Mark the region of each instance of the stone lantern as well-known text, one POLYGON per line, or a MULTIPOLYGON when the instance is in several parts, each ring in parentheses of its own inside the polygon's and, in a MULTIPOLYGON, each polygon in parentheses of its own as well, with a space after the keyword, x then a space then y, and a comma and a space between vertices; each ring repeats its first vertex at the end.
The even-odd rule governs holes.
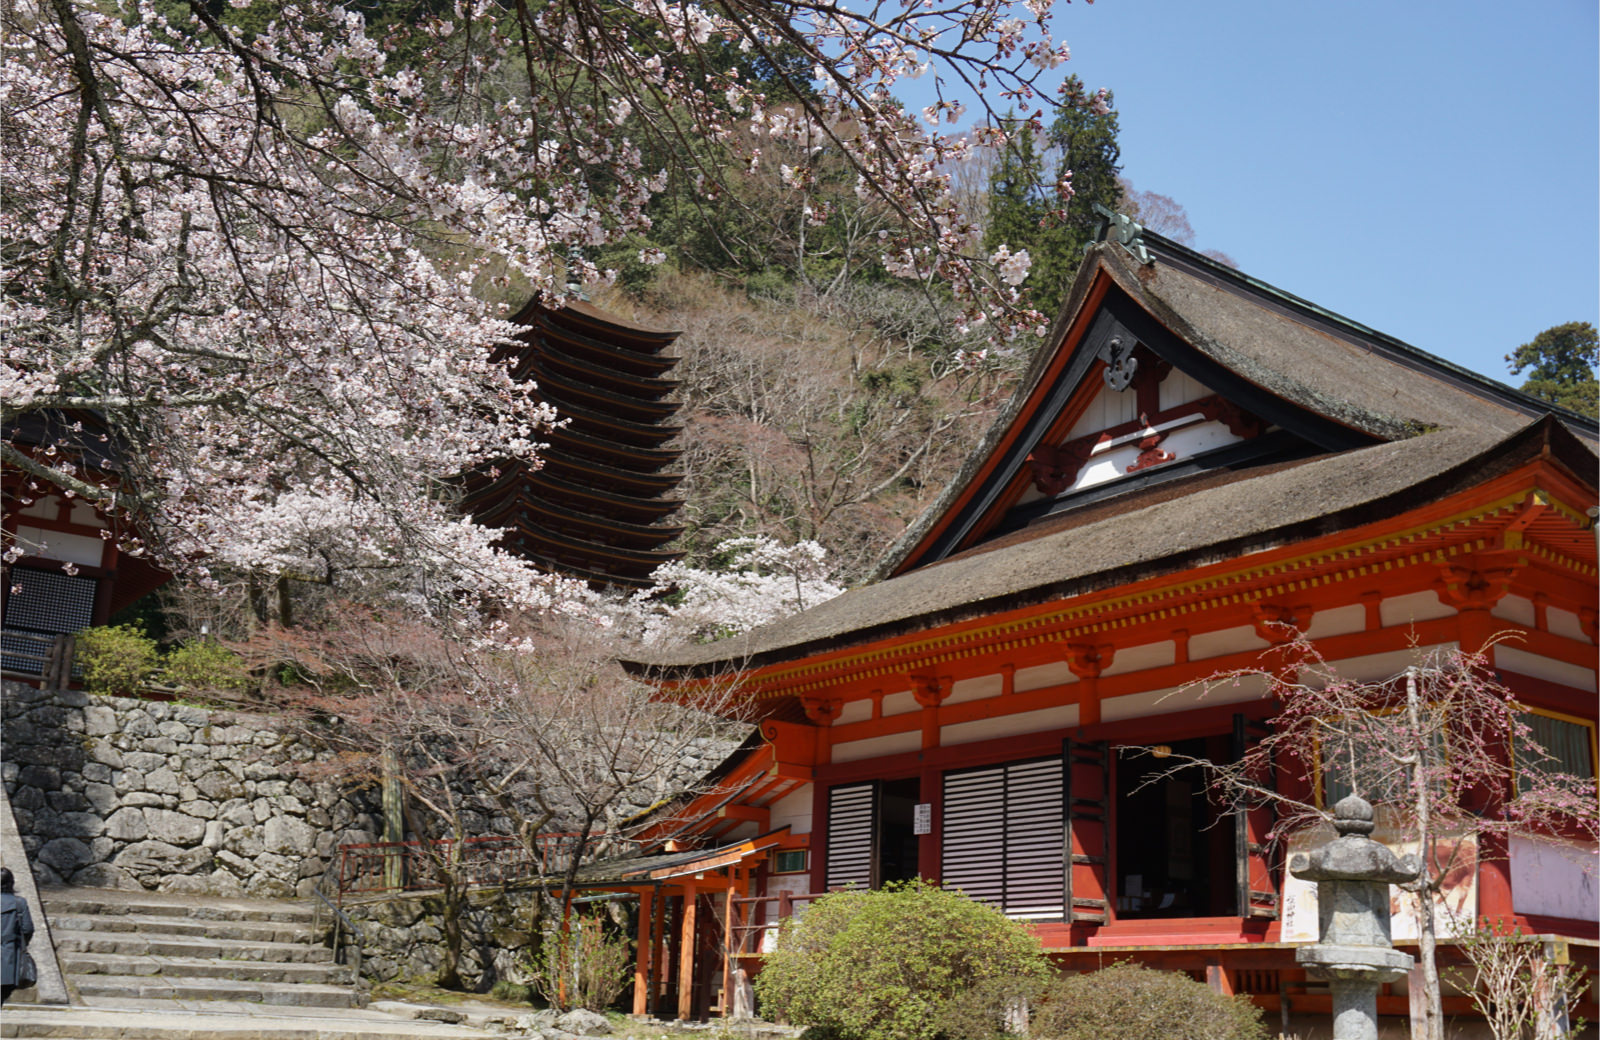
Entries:
POLYGON ((1296 958, 1311 977, 1330 982, 1334 1019, 1334 1040, 1377 1040, 1376 994, 1380 984, 1401 978, 1412 967, 1413 957, 1391 947, 1389 885, 1415 881, 1421 870, 1415 857, 1398 858, 1389 848, 1369 838, 1374 828, 1372 805, 1352 794, 1334 806, 1334 825, 1339 837, 1312 851, 1291 856, 1288 869, 1297 878, 1318 883, 1319 942, 1296 950, 1296 958))

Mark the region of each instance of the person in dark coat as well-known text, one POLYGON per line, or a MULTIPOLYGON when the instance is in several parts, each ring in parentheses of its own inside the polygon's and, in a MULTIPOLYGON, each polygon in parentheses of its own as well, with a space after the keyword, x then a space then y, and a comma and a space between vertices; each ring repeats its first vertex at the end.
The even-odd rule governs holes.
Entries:
POLYGON ((28 956, 27 947, 34 930, 27 901, 14 894, 14 878, 10 868, 0 868, 0 1004, 4 1003, 19 984, 31 985, 33 980, 22 981, 24 963, 28 956))

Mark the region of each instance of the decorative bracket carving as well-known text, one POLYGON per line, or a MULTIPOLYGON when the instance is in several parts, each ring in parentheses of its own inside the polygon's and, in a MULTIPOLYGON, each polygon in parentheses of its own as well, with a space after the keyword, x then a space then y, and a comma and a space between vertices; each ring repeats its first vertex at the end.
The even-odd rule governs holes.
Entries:
POLYGON ((1460 563, 1445 562, 1439 563, 1440 577, 1432 584, 1440 601, 1459 610, 1489 610, 1507 594, 1518 570, 1517 566, 1509 560, 1498 560, 1488 556, 1464 560, 1460 563))
POLYGON ((914 698, 918 704, 924 707, 936 707, 948 697, 952 684, 947 678, 928 676, 910 676, 910 680, 914 698))
POLYGON ((1252 605, 1252 624, 1258 637, 1274 645, 1281 645, 1292 641, 1305 631, 1310 619, 1309 611, 1305 608, 1293 608, 1279 604, 1257 603, 1252 605))
POLYGON ((831 725, 840 715, 843 703, 841 699, 810 696, 801 697, 801 703, 807 718, 818 725, 831 725))
POLYGON ((1039 446, 1030 453, 1027 460, 1031 470, 1035 487, 1045 495, 1057 495, 1071 487, 1092 452, 1094 444, 1093 439, 1081 439, 1058 446, 1039 446))
POLYGON ((1107 365, 1102 374, 1108 388, 1115 392, 1125 391, 1131 385, 1138 369, 1138 361, 1134 354, 1138 344, 1130 338, 1126 339, 1121 336, 1114 336, 1097 352, 1097 357, 1107 365))
MULTIPOLYGON (((1154 432, 1138 441, 1140 452, 1133 464, 1125 468, 1125 472, 1131 474, 1158 465, 1175 460, 1177 454, 1158 447, 1167 435, 1163 432, 1154 432)), ((1142 414, 1139 419, 1148 429, 1150 425, 1148 418, 1142 414)))
POLYGON ((1106 668, 1110 667, 1114 658, 1115 648, 1112 644, 1068 644, 1066 647, 1067 663, 1072 672, 1081 679, 1097 678, 1106 668))
POLYGON ((1199 405, 1200 413, 1209 420, 1221 422, 1235 435, 1243 439, 1249 439, 1259 435, 1265 429, 1265 423, 1260 418, 1218 395, 1200 400, 1199 405))

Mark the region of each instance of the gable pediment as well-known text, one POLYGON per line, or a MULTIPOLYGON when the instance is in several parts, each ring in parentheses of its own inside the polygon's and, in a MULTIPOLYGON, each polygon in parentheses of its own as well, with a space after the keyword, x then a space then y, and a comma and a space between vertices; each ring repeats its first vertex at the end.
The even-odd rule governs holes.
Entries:
POLYGON ((1102 272, 1103 286, 1087 296, 1093 302, 1066 325, 1007 429, 959 498, 895 572, 936 562, 1047 517, 1157 484, 1205 474, 1218 467, 1243 468, 1375 443, 1380 438, 1334 421, 1258 384, 1246 374, 1193 347, 1102 272))

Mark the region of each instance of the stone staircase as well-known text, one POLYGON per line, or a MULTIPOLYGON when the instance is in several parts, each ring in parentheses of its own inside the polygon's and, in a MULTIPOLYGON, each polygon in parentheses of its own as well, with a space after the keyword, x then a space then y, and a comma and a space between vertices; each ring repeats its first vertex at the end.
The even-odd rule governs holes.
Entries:
POLYGON ((315 930, 311 907, 301 903, 84 888, 46 888, 39 892, 74 1006, 64 1008, 27 1007, 25 990, 0 1016, 0 1037, 116 1040, 394 1040, 411 1037, 462 1040, 490 1035, 478 1030, 434 1021, 415 1021, 361 1008, 365 996, 351 968, 337 963, 315 930))
POLYGON ((42 888, 41 896, 53 927, 59 959, 69 986, 84 1003, 133 999, 238 1001, 303 1007, 350 1008, 359 1003, 352 969, 334 962, 333 951, 321 945, 313 931, 313 912, 304 904, 111 890, 42 888))

